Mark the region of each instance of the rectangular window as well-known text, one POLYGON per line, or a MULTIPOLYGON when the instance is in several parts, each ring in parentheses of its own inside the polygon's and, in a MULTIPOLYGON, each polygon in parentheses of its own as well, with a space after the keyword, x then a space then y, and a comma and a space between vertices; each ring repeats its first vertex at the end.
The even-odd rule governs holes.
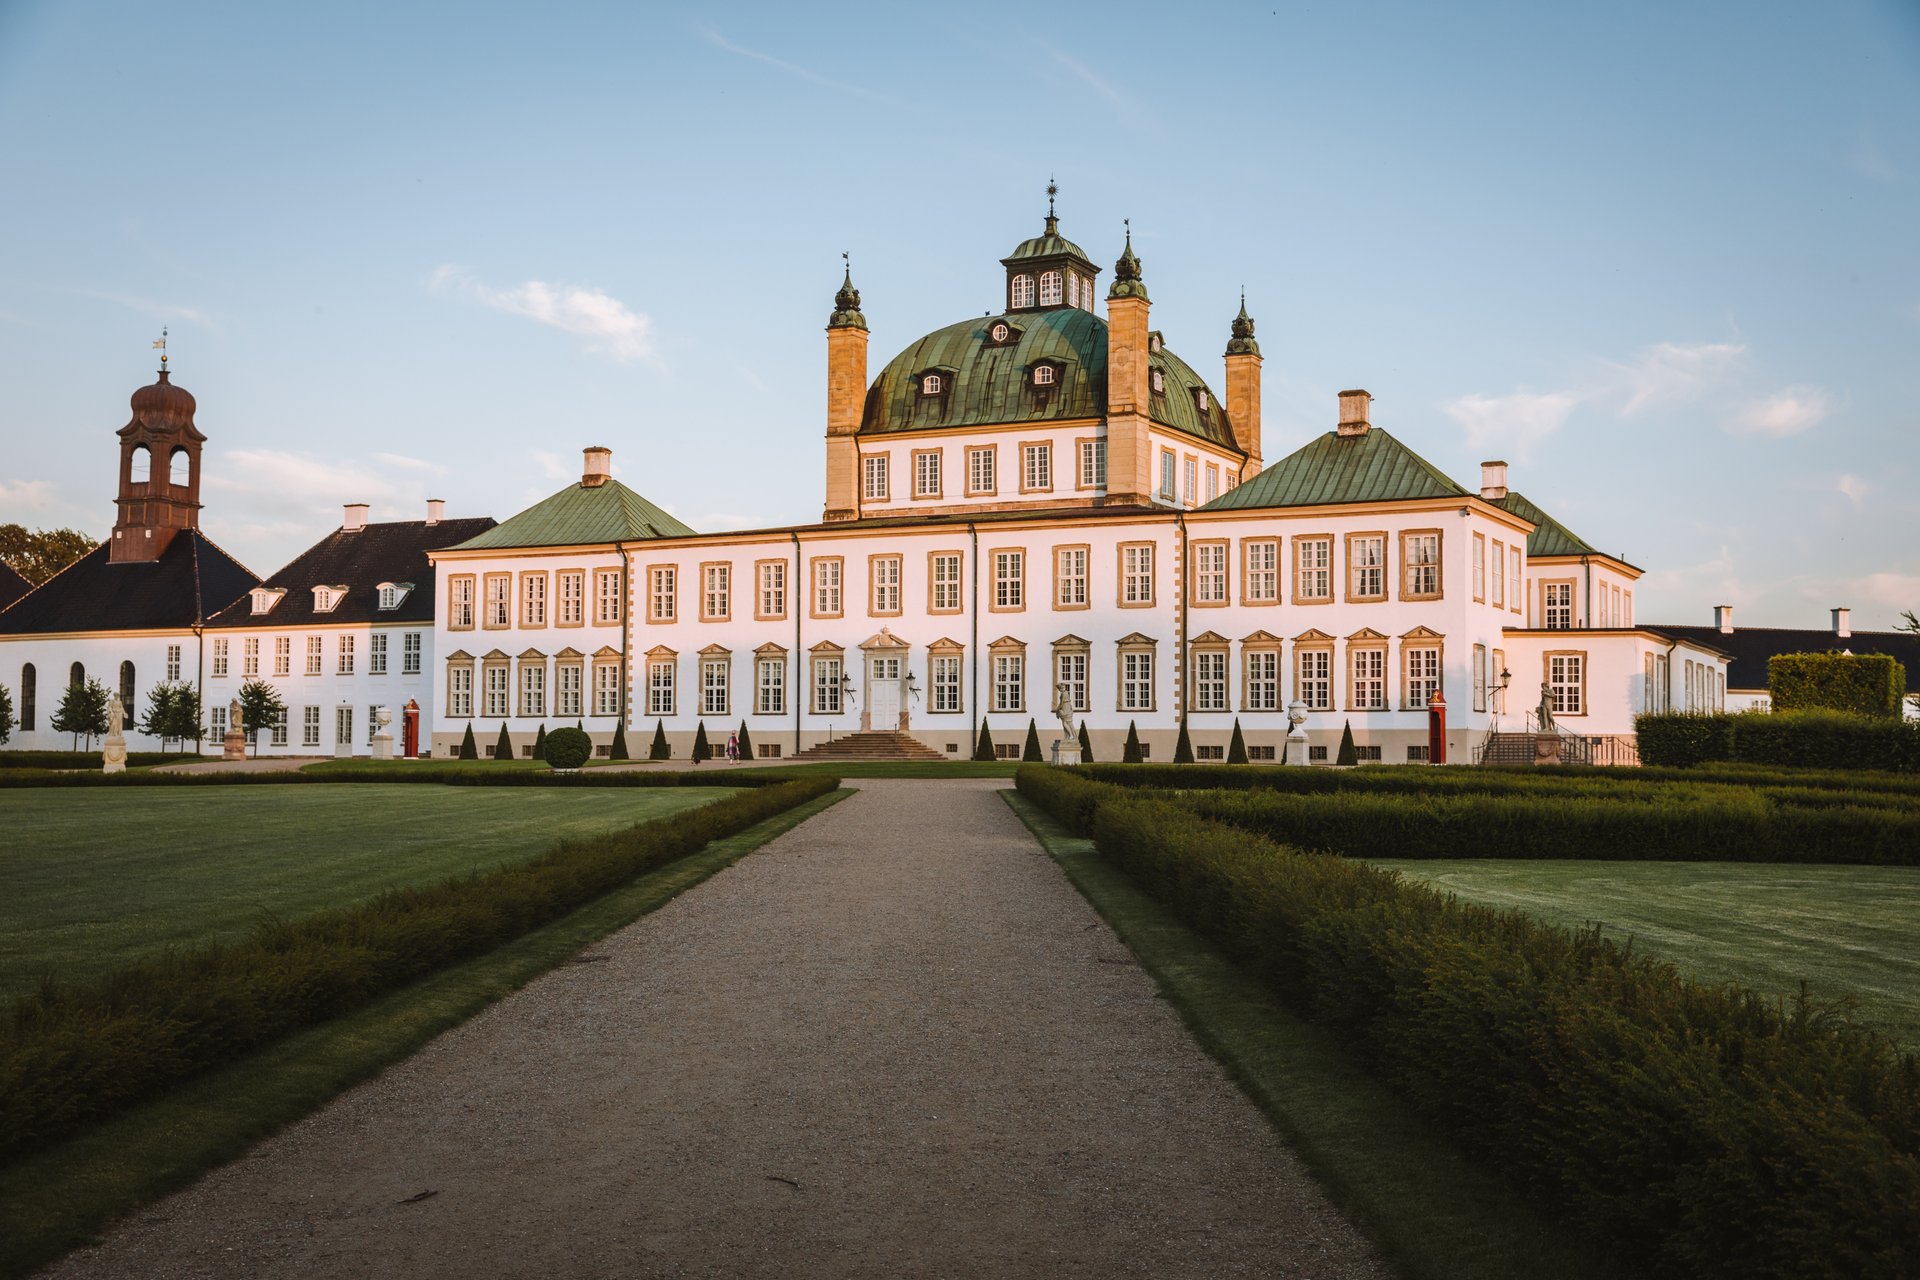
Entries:
POLYGON ((1154 546, 1150 543, 1121 544, 1121 605, 1126 606, 1151 606, 1154 602, 1153 563, 1154 546))
POLYGON ((701 664, 701 706, 703 715, 729 715, 730 695, 730 661, 725 658, 705 658, 701 664))
POLYGON ((561 663, 556 665, 555 715, 580 717, 584 712, 583 703, 583 667, 577 663, 561 663))
POLYGON ((1120 711, 1149 711, 1153 705, 1153 653, 1148 650, 1129 650, 1120 653, 1121 666, 1120 711))
POLYGON ((756 662, 756 713, 763 715, 779 715, 785 713, 785 682, 787 666, 785 659, 761 657, 756 662))
POLYGON ((1218 465, 1213 463, 1208 463, 1205 468, 1205 500, 1210 502, 1219 496, 1220 488, 1220 471, 1218 465))
POLYGON ((1271 649, 1246 651, 1246 680, 1245 697, 1246 709, 1254 711, 1273 711, 1279 709, 1279 651, 1271 649))
POLYGON ((1228 602, 1227 543, 1222 542, 1202 542, 1193 544, 1194 603, 1198 605, 1223 605, 1228 602))
POLYGON ((1299 699, 1310 710, 1332 710, 1331 651, 1322 649, 1297 650, 1295 660, 1299 699))
POLYGON ((1510 674, 1506 668, 1504 650, 1494 649, 1491 654, 1489 665, 1490 707, 1495 714, 1504 713, 1506 695, 1503 687, 1510 679, 1510 674))
POLYGON ((1104 488, 1107 482, 1107 442, 1103 439, 1093 439, 1079 442, 1080 488, 1104 488))
POLYGON ((1384 571, 1384 536, 1379 534, 1348 535, 1347 552, 1349 575, 1348 600, 1379 600, 1385 598, 1384 571))
POLYGON ((483 669, 484 715, 489 718, 505 718, 509 713, 509 671, 504 665, 490 665, 483 669))
POLYGON ((277 636, 275 640, 274 676, 285 677, 291 675, 291 636, 277 636))
POLYGON ((1331 602, 1331 555, 1332 539, 1328 537, 1295 538, 1294 544, 1296 559, 1296 601, 1302 603, 1331 602))
POLYGON ((677 571, 675 566, 651 566, 648 571, 648 583, 649 621, 668 623, 675 621, 677 611, 676 588, 677 571))
POLYGON ((1571 629, 1573 625, 1573 584, 1569 582, 1546 582, 1541 584, 1543 608, 1543 626, 1547 629, 1571 629))
POLYGON ((337 675, 350 675, 354 673, 355 659, 355 637, 348 634, 339 635, 337 662, 337 675))
POLYGON ((318 676, 322 674, 323 652, 323 636, 311 635, 306 638, 305 674, 309 676, 318 676))
POLYGON ((1256 539, 1243 542, 1244 565, 1243 570, 1243 593, 1246 603, 1277 603, 1279 599, 1278 541, 1274 539, 1256 539))
MULTIPOLYGON (((303 722, 302 743, 303 747, 317 747, 321 745, 321 708, 317 706, 304 706, 303 711, 303 722)), ((470 715, 471 691, 471 669, 466 669, 464 673, 467 678, 468 687, 465 694, 466 704, 470 715)), ((450 713, 455 714, 463 714, 453 710, 450 705, 450 713)))
POLYGON ((1085 712, 1090 710, 1088 685, 1088 656, 1085 652, 1069 651, 1055 653, 1055 676, 1056 688, 1065 691, 1069 700, 1068 704, 1074 711, 1085 712))
POLYGON ((1472 653, 1472 709, 1477 712, 1484 712, 1487 708, 1488 672, 1487 665, 1488 653, 1485 645, 1475 644, 1472 653))
POLYGON ((1485 574, 1486 539, 1484 534, 1475 532, 1472 539, 1472 599, 1477 602, 1484 602, 1486 593, 1485 574))
MULTIPOLYGON (((182 649, 181 645, 168 645, 166 653, 166 678, 169 682, 178 681, 181 675, 182 649)), ((283 675, 288 673, 283 670, 275 673, 283 675)), ((281 643, 286 643, 283 637, 281 643)))
POLYGON ((1089 549, 1084 546, 1056 547, 1055 583, 1056 587, 1055 607, 1072 609, 1085 608, 1088 604, 1088 565, 1089 549))
POLYGON ((1024 608, 1024 552, 1017 550, 997 550, 992 553, 993 579, 993 611, 1016 611, 1024 608))
POLYGON ((370 635, 369 654, 369 673, 375 675, 383 675, 387 673, 388 635, 382 632, 375 632, 370 635))
MULTIPOLYGON (((1551 709, 1556 715, 1584 715, 1584 655, 1575 653, 1548 655, 1548 680, 1551 709)), ((1707 674, 1707 668, 1701 667, 1702 674, 1707 674)), ((1708 698, 1702 697, 1699 702, 1705 703, 1708 698)))
POLYGON ((941 552, 930 555, 930 611, 936 613, 956 613, 962 609, 961 580, 962 555, 941 552))
POLYGON ((1199 744, 1194 747, 1196 761, 1220 761, 1225 759, 1225 747, 1219 744, 1199 744))
POLYGON ((1493 540, 1491 545, 1490 562, 1490 603, 1496 608, 1505 606, 1505 562, 1504 545, 1501 540, 1493 540))
POLYGON ((1022 492, 1051 490, 1051 444, 1041 443, 1022 445, 1022 492))
POLYGON ((520 712, 522 716, 537 717, 545 715, 546 668, 543 662, 524 664, 521 669, 521 700, 520 712))
MULTIPOLYGON (((463 718, 473 716, 473 667, 466 665, 449 665, 448 670, 448 711, 450 716, 463 718)), ((308 745, 318 745, 317 739, 308 745)), ((318 709, 314 708, 317 720, 318 709)))
POLYGON ((1020 654, 997 654, 992 657, 993 697, 993 711, 1020 711, 1024 709, 1024 656, 1020 654))
POLYGON ((501 573, 485 575, 485 612, 483 618, 483 626, 492 629, 507 628, 510 624, 510 606, 511 574, 501 573))
POLYGON ((414 675, 420 673, 422 668, 422 632, 408 632, 403 634, 403 674, 414 675))
POLYGON ((1378 762, 1382 761, 1382 747, 1378 745, 1357 745, 1355 749, 1355 757, 1357 762, 1361 763, 1378 762))
POLYGON ((1420 710, 1427 708, 1440 686, 1440 650, 1432 646, 1404 649, 1406 667, 1405 686, 1406 705, 1409 709, 1420 710))
POLYGON ((557 624, 563 626, 578 626, 584 623, 585 595, 585 573, 579 570, 563 570, 555 573, 556 589, 558 600, 557 624))
POLYGON ((916 497, 938 497, 942 496, 941 454, 938 450, 914 451, 914 492, 916 497))
POLYGON ((1223 711, 1228 709, 1227 660, 1229 655, 1223 650, 1199 650, 1194 653, 1194 709, 1198 711, 1223 711))
POLYGON ((1522 553, 1520 547, 1510 547, 1508 551, 1509 561, 1508 608, 1516 613, 1521 613, 1524 600, 1522 568, 1522 553))
POLYGON ((459 575, 449 578, 449 629, 472 629, 474 625, 475 581, 473 575, 459 575))
POLYGON ((814 560, 814 614, 818 617, 839 617, 842 612, 842 559, 835 557, 814 560))
POLYGON ((213 677, 224 677, 228 675, 229 655, 229 640, 225 638, 215 638, 213 647, 212 672, 213 677))
POLYGON ((1189 454, 1184 460, 1183 475, 1184 483, 1183 492, 1185 505, 1190 507, 1197 505, 1198 487, 1197 481, 1198 473, 1197 459, 1189 454))
POLYGON ((243 676, 250 679, 258 677, 260 673, 260 640, 256 637, 243 639, 243 676))
POLYGON ((932 710, 936 712, 956 713, 961 710, 961 684, 962 666, 961 659, 956 656, 936 656, 931 659, 932 683, 932 710))
POLYGON ((1160 456, 1160 499, 1171 503, 1176 497, 1176 457, 1172 451, 1162 449, 1160 456))
POLYGON ((1441 595, 1440 549, 1440 535, 1436 532, 1409 532, 1402 535, 1403 598, 1434 598, 1441 595))
POLYGON ((543 572, 522 573, 522 611, 521 626, 526 627, 541 627, 547 624, 547 576, 543 572))
POLYGON ((616 716, 621 714, 622 675, 620 666, 614 663, 597 663, 594 668, 595 689, 593 714, 600 716, 616 716))
POLYGON ((901 584, 902 562, 899 556, 881 556, 870 559, 870 613, 877 616, 896 615, 902 612, 902 595, 901 584))
POLYGON ((884 454, 866 456, 863 460, 863 474, 864 478, 863 497, 869 501, 885 501, 888 497, 888 456, 884 454))
POLYGON ((968 476, 967 481, 967 492, 969 496, 992 495, 996 490, 995 461, 995 448, 988 446, 967 449, 968 476))
POLYGON ((836 716, 842 713, 842 662, 838 656, 828 657, 814 657, 813 662, 814 714, 836 716))
POLYGON ((675 663, 670 659, 650 661, 647 666, 648 714, 657 717, 675 715, 675 663))
POLYGON ((1385 670, 1386 650, 1375 648, 1351 648, 1349 652, 1352 677, 1352 710, 1383 710, 1387 708, 1385 670))
POLYGON ((776 561, 758 561, 756 568, 756 619, 761 620, 785 619, 786 615, 786 562, 776 561))
POLYGON ((702 566, 701 621, 725 621, 730 618, 731 600, 731 565, 726 563, 711 563, 702 566))
POLYGON ((283 747, 288 744, 288 725, 286 712, 283 710, 277 714, 271 726, 270 739, 270 746, 283 747))
POLYGON ((619 623, 622 619, 622 579, 620 570, 608 569, 595 571, 595 621, 600 624, 619 623))
POLYGON ((210 733, 217 740, 224 737, 226 731, 228 708, 223 704, 216 704, 208 709, 210 733))

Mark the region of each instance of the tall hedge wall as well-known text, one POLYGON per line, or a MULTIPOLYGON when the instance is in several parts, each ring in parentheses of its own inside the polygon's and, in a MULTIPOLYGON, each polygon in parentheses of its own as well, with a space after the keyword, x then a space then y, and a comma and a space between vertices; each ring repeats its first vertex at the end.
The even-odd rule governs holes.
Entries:
POLYGON ((1769 695, 1775 711, 1827 710, 1879 717, 1900 718, 1907 676, 1902 665, 1891 656, 1878 654, 1858 655, 1833 652, 1774 655, 1769 662, 1769 695))
POLYGON ((1884 770, 1920 773, 1920 723, 1839 711, 1811 710, 1709 715, 1647 714, 1635 718, 1641 759, 1648 765, 1687 766, 1718 761, 1841 770, 1884 770))

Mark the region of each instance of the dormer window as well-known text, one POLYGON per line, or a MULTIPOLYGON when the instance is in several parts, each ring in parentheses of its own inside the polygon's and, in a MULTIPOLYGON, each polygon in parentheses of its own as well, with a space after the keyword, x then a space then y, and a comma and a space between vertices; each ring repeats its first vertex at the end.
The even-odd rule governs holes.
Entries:
POLYGON ((1018 274, 1012 278, 1010 289, 1010 307, 1014 309, 1029 308, 1034 305, 1034 281, 1032 275, 1018 274))
POLYGON ((921 381, 921 395, 927 397, 936 397, 944 393, 944 381, 940 374, 926 374, 921 381))
POLYGON ((1202 414, 1208 413, 1210 401, 1208 393, 1204 388, 1197 388, 1194 392, 1196 406, 1202 414))
POLYGON ((1039 306, 1059 306, 1062 299, 1062 273, 1057 270, 1050 270, 1041 274, 1039 281, 1039 306))
POLYGON ((286 593, 284 588, 256 587, 250 592, 251 600, 251 614, 256 615, 264 615, 270 613, 286 593))
POLYGON ((378 585, 378 608, 383 611, 391 610, 397 608, 410 592, 414 584, 385 582, 378 585))
POLYGON ((1057 372, 1055 366, 1048 364, 1040 364, 1035 366, 1032 372, 1032 382, 1037 387, 1051 387, 1056 384, 1057 372))
POLYGON ((1151 353, 1158 354, 1163 350, 1163 341, 1161 336, 1157 331, 1150 334, 1149 339, 1149 349, 1151 353))
POLYGON ((1150 382, 1152 393, 1163 394, 1165 390, 1165 381, 1163 371, 1159 369, 1153 369, 1150 374, 1150 382))
POLYGON ((1011 333, 1009 326, 1002 321, 993 325, 990 331, 991 340, 997 344, 1003 344, 1008 341, 1011 333))
POLYGON ((323 586, 313 587, 314 607, 315 613, 332 613, 348 591, 345 586, 323 586))

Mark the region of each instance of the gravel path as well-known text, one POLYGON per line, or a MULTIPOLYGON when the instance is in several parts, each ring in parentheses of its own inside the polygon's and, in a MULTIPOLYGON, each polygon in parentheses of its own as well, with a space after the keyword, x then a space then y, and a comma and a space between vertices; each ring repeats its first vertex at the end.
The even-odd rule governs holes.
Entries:
POLYGON ((188 1191, 159 1203, 48 1274, 74 1277, 1223 1276, 1386 1276, 1250 1104, 1192 1042, 1146 976, 994 793, 1004 781, 865 781, 861 791, 585 954, 480 1015, 188 1191))

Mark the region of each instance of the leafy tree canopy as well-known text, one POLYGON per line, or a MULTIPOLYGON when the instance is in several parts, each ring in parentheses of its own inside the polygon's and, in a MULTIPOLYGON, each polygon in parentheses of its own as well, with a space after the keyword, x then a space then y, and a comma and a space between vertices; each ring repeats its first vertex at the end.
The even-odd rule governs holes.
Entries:
POLYGON ((39 585, 96 547, 97 542, 78 530, 65 528, 30 531, 18 523, 0 524, 0 558, 32 584, 39 585))
POLYGON ((86 737, 90 748, 92 737, 106 734, 108 726, 107 708, 108 690, 97 678, 89 678, 82 684, 72 684, 66 688, 60 704, 49 721, 51 728, 57 732, 67 732, 77 740, 86 737))

